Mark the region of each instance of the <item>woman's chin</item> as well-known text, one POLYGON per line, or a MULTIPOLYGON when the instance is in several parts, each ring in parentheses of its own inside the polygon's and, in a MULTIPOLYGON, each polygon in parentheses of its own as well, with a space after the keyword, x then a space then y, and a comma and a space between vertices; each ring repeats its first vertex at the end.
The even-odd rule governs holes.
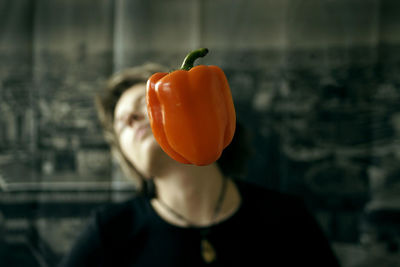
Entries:
POLYGON ((145 152, 146 155, 147 153, 147 157, 151 158, 151 160, 153 160, 157 161, 157 157, 158 158, 161 156, 160 153, 164 153, 160 146, 152 135, 148 135, 150 136, 147 136, 143 139, 141 144, 142 148, 145 152))

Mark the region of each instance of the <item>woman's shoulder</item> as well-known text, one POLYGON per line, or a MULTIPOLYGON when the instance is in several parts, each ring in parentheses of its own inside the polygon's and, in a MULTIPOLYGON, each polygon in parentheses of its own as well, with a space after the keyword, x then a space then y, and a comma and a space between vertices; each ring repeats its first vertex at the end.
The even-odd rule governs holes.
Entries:
POLYGON ((279 216, 298 216, 305 213, 306 209, 304 199, 301 197, 296 195, 275 190, 250 182, 243 180, 234 180, 237 186, 242 197, 242 201, 247 210, 257 213, 259 212, 270 215, 273 214, 279 216))
POLYGON ((241 179, 234 179, 235 182, 239 190, 243 197, 248 198, 267 201, 283 201, 284 203, 289 202, 298 201, 302 201, 301 197, 296 195, 268 188, 264 186, 251 182, 241 179))
POLYGON ((138 195, 122 202, 110 203, 105 204, 99 207, 93 211, 93 216, 96 220, 100 228, 105 229, 123 229, 135 227, 135 226, 139 227, 144 224, 148 214, 147 198, 140 195, 138 195))

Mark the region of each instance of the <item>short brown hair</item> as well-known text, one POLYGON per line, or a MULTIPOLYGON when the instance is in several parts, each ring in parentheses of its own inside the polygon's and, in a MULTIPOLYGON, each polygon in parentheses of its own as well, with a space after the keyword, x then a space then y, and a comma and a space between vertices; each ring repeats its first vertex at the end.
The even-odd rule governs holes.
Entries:
MULTIPOLYGON (((153 74, 157 72, 167 72, 167 68, 157 64, 149 63, 144 65, 127 69, 112 75, 108 81, 104 90, 99 94, 95 98, 98 116, 104 131, 104 136, 111 148, 112 155, 116 158, 126 176, 135 180, 139 193, 145 193, 148 179, 141 174, 124 155, 121 150, 117 135, 114 130, 114 113, 116 105, 119 99, 124 92, 135 84, 146 83, 148 78, 153 74)), ((241 123, 237 123, 235 134, 231 144, 225 149, 217 163, 224 175, 235 176, 243 175, 245 165, 245 161, 250 154, 249 147, 249 137, 241 123)))

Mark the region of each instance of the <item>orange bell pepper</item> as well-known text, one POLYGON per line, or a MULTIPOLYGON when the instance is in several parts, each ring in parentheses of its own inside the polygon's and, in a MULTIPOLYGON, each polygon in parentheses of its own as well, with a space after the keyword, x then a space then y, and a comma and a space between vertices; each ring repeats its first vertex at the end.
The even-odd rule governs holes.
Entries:
POLYGON ((193 67, 194 61, 198 58, 206 55, 209 50, 202 48, 188 54, 183 63, 181 69, 168 73, 155 73, 147 80, 146 91, 147 110, 154 137, 161 147, 170 157, 179 162, 201 166, 213 163, 221 156, 223 149, 229 145, 233 138, 236 125, 236 115, 230 88, 225 75, 220 67, 200 65, 193 67))

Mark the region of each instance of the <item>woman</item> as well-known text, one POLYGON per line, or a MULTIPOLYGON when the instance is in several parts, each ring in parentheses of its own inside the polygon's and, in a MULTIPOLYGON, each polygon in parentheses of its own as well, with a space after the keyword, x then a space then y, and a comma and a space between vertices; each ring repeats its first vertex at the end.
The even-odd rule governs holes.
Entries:
POLYGON ((234 178, 234 174, 239 171, 244 162, 243 158, 246 154, 241 127, 237 127, 233 142, 225 151, 217 163, 201 167, 178 163, 163 152, 152 134, 146 110, 145 85, 147 78, 152 74, 163 70, 153 65, 129 69, 111 78, 105 94, 97 99, 98 112, 105 131, 105 137, 110 144, 113 154, 119 161, 123 169, 130 177, 135 178, 140 192, 137 196, 126 202, 105 207, 97 211, 86 229, 78 239, 70 252, 63 260, 62 266, 224 266, 272 266, 291 266, 295 265, 316 266, 338 266, 336 259, 320 229, 301 201, 294 197, 267 190, 234 178))

